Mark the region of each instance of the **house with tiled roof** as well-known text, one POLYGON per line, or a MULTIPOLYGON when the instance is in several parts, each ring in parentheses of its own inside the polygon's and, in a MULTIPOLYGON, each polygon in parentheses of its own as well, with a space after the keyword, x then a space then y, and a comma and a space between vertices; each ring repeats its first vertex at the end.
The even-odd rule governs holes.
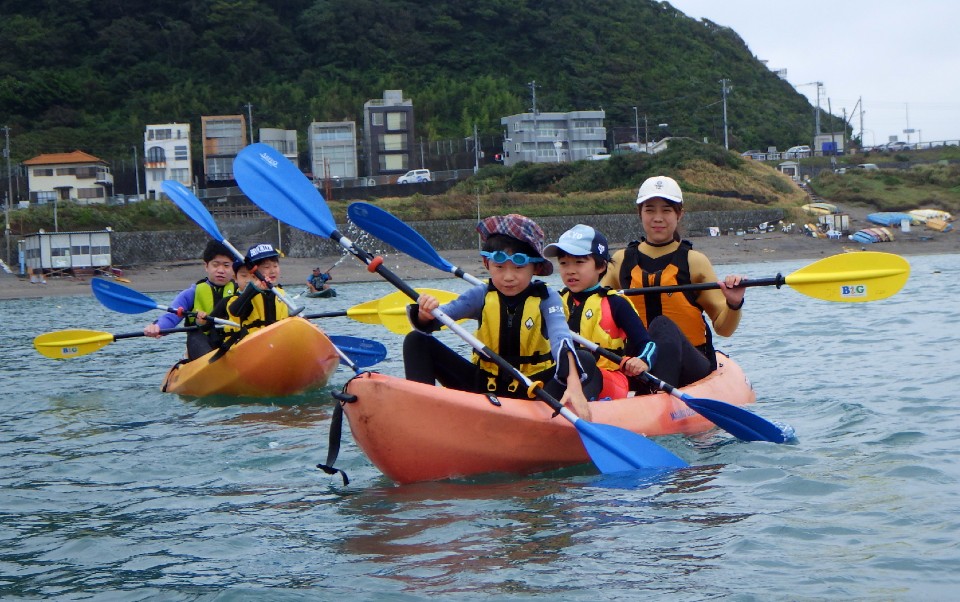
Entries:
POLYGON ((22 162, 28 168, 28 188, 31 202, 39 204, 69 200, 84 204, 105 203, 111 194, 113 186, 113 177, 106 162, 85 152, 77 150, 69 153, 42 154, 22 162))

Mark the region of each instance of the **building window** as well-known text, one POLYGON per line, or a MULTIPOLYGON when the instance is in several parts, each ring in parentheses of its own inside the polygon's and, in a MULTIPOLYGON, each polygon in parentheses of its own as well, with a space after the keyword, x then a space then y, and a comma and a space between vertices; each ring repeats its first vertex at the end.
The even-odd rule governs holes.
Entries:
POLYGON ((179 145, 174 147, 175 160, 189 160, 188 147, 184 145, 179 145))
POLYGON ((371 124, 374 126, 383 126, 384 120, 384 114, 380 112, 372 112, 371 115, 371 124))
POLYGON ((406 171, 408 168, 408 156, 404 154, 399 154, 395 155, 379 155, 380 172, 401 171, 406 171))
POLYGON ((51 168, 33 168, 33 177, 51 176, 55 175, 54 174, 54 170, 51 168))
POLYGON ((185 184, 189 184, 189 169, 185 168, 175 168, 169 170, 171 179, 173 179, 181 183, 185 184))
POLYGON ((166 161, 164 149, 161 147, 155 146, 148 149, 147 154, 147 163, 162 163, 166 161))
POLYGON ((389 112, 387 115, 387 130, 394 131, 407 129, 407 112, 389 112))
POLYGON ((79 199, 104 198, 104 189, 101 187, 94 188, 77 188, 77 198, 79 199))
POLYGON ((385 134, 380 137, 381 138, 380 151, 399 151, 401 152, 406 150, 406 142, 407 136, 404 134, 385 134))

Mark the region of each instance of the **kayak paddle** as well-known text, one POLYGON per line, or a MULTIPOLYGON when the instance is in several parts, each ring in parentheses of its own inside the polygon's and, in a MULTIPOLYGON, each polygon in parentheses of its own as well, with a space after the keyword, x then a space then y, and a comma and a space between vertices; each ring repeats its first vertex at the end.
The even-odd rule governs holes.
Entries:
MULTIPOLYGON (((42 334, 34 338, 34 346, 40 354, 53 359, 68 359, 90 354, 118 340, 147 336, 142 332, 115 334, 101 331, 78 329, 70 329, 42 334)), ((387 352, 385 347, 377 341, 355 337, 334 335, 328 337, 337 347, 343 350, 347 357, 360 367, 371 366, 385 359, 387 352)), ((163 329, 159 331, 161 335, 199 330, 197 326, 163 329)))
MULTIPOLYGON (((406 315, 406 307, 410 302, 406 295, 398 291, 381 298, 365 302, 352 307, 347 310, 334 311, 302 315, 306 319, 315 319, 333 317, 349 317, 359 322, 376 325, 382 325, 392 332, 399 334, 405 334, 412 329, 406 315)), ((448 302, 458 297, 457 293, 443 290, 426 288, 417 288, 418 293, 432 295, 444 303, 448 302)))
MULTIPOLYGON (((96 351, 118 340, 122 339, 146 336, 142 331, 122 334, 115 334, 100 331, 76 329, 64 330, 42 334, 34 338, 34 347, 40 354, 52 359, 66 359, 83 356, 96 351)), ((160 329, 162 335, 181 332, 189 332, 198 330, 197 326, 160 329)))
MULTIPOLYGON (((91 281, 91 287, 95 297, 107 308, 121 313, 136 314, 156 309, 176 314, 180 317, 196 317, 196 312, 187 311, 182 308, 175 308, 159 304, 148 296, 133 289, 117 283, 94 277, 91 281)), ((239 328, 240 325, 232 321, 219 318, 207 318, 212 320, 217 324, 239 328)))
MULTIPOLYGON (((866 251, 860 252, 842 253, 824 258, 797 270, 786 276, 779 274, 772 278, 748 279, 741 282, 742 287, 774 286, 780 289, 785 283, 798 292, 817 299, 836 302, 866 302, 884 299, 893 295, 902 289, 909 276, 910 266, 905 258, 891 253, 866 251)), ((678 285, 635 288, 612 291, 622 295, 633 295, 719 289, 717 281, 678 285)))
MULTIPOLYGON (((239 153, 234 164, 234 175, 243 191, 267 213, 288 224, 319 236, 330 238, 366 265, 369 271, 376 272, 415 302, 418 297, 416 291, 382 264, 382 258, 372 256, 340 233, 325 201, 317 189, 296 166, 270 146, 260 143, 248 146, 239 153)), ((571 412, 545 391, 539 383, 535 383, 469 333, 439 309, 434 309, 433 315, 470 345, 524 384, 526 388, 574 425, 590 458, 601 472, 608 473, 647 468, 677 468, 689 466, 684 460, 644 436, 610 425, 592 423, 571 412)))
MULTIPOLYGON (((449 263, 418 233, 410 226, 385 210, 364 202, 355 202, 348 207, 348 216, 357 226, 389 244, 426 264, 452 273, 474 284, 481 284, 480 280, 449 263)), ((646 372, 643 376, 663 390, 687 403, 689 407, 726 431, 743 440, 761 440, 782 443, 788 439, 777 425, 741 407, 717 400, 693 398, 646 372)), ((602 348, 596 343, 573 332, 573 338, 579 343, 592 351, 600 353, 618 364, 623 358, 602 348)))
MULTIPOLYGON (((245 256, 229 242, 220 232, 212 216, 199 199, 194 195, 192 191, 179 182, 171 180, 165 180, 160 184, 163 190, 180 209, 212 237, 220 242, 232 252, 236 259, 243 260, 245 256)), ((289 309, 290 316, 295 316, 304 309, 298 306, 281 290, 274 287, 272 283, 268 282, 255 267, 253 273, 267 288, 274 292, 277 296, 289 309)))

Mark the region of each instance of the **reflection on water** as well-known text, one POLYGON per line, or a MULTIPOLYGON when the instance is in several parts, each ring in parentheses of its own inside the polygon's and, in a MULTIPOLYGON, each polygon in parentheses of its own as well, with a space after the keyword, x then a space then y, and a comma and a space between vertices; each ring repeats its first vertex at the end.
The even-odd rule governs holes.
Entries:
MULTIPOLYGON (((88 297, 0 302, 6 320, 0 339, 5 394, 0 402, 0 492, 0 594, 3 598, 188 599, 300 599, 463 598, 596 600, 601 599, 952 599, 959 578, 956 432, 960 419, 955 390, 960 372, 950 354, 959 336, 957 304, 948 301, 960 270, 954 257, 911 258, 913 274, 901 294, 873 304, 828 304, 789 289, 752 289, 743 323, 734 339, 717 341, 748 372, 758 394, 757 412, 796 427, 798 440, 789 445, 738 442, 721 431, 663 441, 694 465, 670 474, 597 475, 588 465, 532 477, 489 476, 463 481, 393 486, 369 463, 345 430, 339 465, 351 474, 350 486, 314 468, 326 455, 332 392, 352 375, 341 368, 322 392, 280 400, 190 399, 159 393, 163 373, 183 351, 183 339, 118 341, 90 355, 62 362, 41 358, 29 344, 36 334, 70 327, 126 333, 140 329, 146 317, 109 313, 88 297)), ((376 326, 335 317, 321 321, 327 331, 383 341, 391 353, 376 369, 400 375, 399 337, 376 326)), ((338 295, 316 311, 346 308, 393 291, 387 284, 338 285, 338 295)), ((731 266, 731 270, 761 277, 802 267, 802 263, 731 266)), ((435 280, 418 285, 462 291, 459 280, 435 280)), ((447 332, 444 340, 464 348, 447 332)))

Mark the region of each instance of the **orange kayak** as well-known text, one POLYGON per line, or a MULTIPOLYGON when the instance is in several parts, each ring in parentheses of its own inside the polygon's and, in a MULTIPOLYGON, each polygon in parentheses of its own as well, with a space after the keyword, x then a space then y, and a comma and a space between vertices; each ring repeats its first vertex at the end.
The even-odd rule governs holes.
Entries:
MULTIPOLYGON (((431 386, 381 374, 365 373, 349 381, 345 391, 357 400, 345 403, 344 408, 355 441, 377 467, 388 477, 399 484, 492 473, 527 474, 590 462, 574 426, 561 417, 552 417, 553 411, 540 400, 497 398, 495 403, 484 395, 431 386)), ((714 428, 713 424, 691 410, 680 400, 664 392, 623 399, 591 402, 592 421, 616 426, 648 436, 698 433, 714 428)), ((682 390, 693 397, 715 399, 736 405, 745 405, 755 402, 755 392, 741 368, 727 356, 718 353, 718 371, 682 390)))
POLYGON ((215 351, 190 362, 176 365, 169 370, 162 386, 162 391, 197 397, 216 395, 266 397, 281 397, 323 387, 339 365, 339 357, 327 336, 315 324, 298 317, 292 317, 255 331, 232 347, 220 358, 211 363, 215 351))

